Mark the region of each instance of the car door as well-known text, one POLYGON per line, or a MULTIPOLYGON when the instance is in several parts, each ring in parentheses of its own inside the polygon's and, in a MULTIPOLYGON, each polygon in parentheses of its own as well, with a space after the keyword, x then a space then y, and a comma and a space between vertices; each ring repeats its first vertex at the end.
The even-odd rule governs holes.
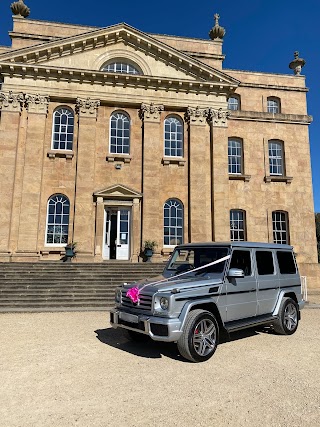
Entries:
POLYGON ((257 249, 255 252, 255 258, 257 273, 258 291, 257 289, 258 310, 258 314, 260 315, 272 313, 276 303, 278 297, 279 291, 279 277, 276 270, 275 265, 274 252, 270 249, 257 249))
POLYGON ((240 278, 227 278, 226 282, 227 304, 227 320, 228 322, 240 319, 252 317, 256 316, 257 312, 257 285, 256 278, 253 271, 252 264, 252 255, 250 249, 241 249, 243 248, 233 250, 229 268, 237 268, 244 271, 244 277, 240 278))

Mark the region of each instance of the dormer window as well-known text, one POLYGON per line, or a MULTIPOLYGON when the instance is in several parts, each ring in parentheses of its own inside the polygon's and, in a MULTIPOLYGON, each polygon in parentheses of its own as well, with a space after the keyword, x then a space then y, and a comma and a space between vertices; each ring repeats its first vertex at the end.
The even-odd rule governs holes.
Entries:
POLYGON ((104 65, 101 69, 101 71, 116 73, 135 74, 142 74, 142 73, 138 67, 122 60, 117 60, 119 61, 113 61, 104 65))

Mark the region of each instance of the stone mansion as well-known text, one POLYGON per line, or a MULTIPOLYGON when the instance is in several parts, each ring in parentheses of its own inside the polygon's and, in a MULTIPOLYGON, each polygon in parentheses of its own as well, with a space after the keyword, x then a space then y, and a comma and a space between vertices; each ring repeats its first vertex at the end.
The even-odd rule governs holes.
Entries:
POLYGON ((0 261, 26 261, 59 260, 67 242, 77 242, 77 262, 99 262, 106 260, 139 261, 145 239, 157 241, 155 260, 166 259, 176 244, 186 242, 245 240, 293 244, 303 272, 317 263, 308 128, 312 118, 307 114, 305 77, 301 75, 303 60, 295 53, 290 74, 281 74, 223 69, 223 40, 225 33, 217 15, 207 40, 146 33, 123 23, 101 28, 28 19, 29 8, 20 0, 10 5, 13 13, 12 46, 0 48, 0 77, 2 84, 0 92, 0 201, 0 261))

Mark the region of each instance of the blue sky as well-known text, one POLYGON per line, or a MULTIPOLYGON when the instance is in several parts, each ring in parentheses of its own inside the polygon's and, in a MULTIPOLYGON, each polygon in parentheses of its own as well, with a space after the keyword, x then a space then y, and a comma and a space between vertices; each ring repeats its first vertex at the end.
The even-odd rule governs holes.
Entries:
MULTIPOLYGON (((35 19, 105 27, 122 21, 145 32, 176 35, 208 39, 209 31, 213 25, 213 15, 217 12, 221 15, 220 23, 227 30, 223 49, 226 56, 224 67, 236 69, 282 73, 291 73, 287 65, 293 58, 293 51, 298 50, 307 63, 302 73, 306 75, 308 89, 308 113, 313 116, 314 120, 310 127, 310 141, 312 162, 315 211, 320 213, 320 150, 319 146, 320 128, 319 116, 320 84, 320 28, 319 21, 320 5, 319 0, 249 0, 242 2, 234 0, 226 0, 199 2, 188 0, 163 1, 137 0, 123 0, 116 2, 84 2, 77 0, 46 2, 38 0, 24 0, 31 10, 30 18, 35 19)), ((10 45, 8 33, 12 28, 12 21, 10 5, 13 0, 2 0, 0 6, 0 45, 10 45)))

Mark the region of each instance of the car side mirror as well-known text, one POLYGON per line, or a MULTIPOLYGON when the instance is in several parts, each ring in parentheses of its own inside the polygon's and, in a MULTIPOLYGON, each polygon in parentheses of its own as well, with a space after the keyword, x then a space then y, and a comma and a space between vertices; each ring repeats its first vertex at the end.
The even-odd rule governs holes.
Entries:
POLYGON ((243 278, 244 276, 244 271, 241 269, 235 268, 231 268, 228 273, 228 277, 233 278, 243 278))

